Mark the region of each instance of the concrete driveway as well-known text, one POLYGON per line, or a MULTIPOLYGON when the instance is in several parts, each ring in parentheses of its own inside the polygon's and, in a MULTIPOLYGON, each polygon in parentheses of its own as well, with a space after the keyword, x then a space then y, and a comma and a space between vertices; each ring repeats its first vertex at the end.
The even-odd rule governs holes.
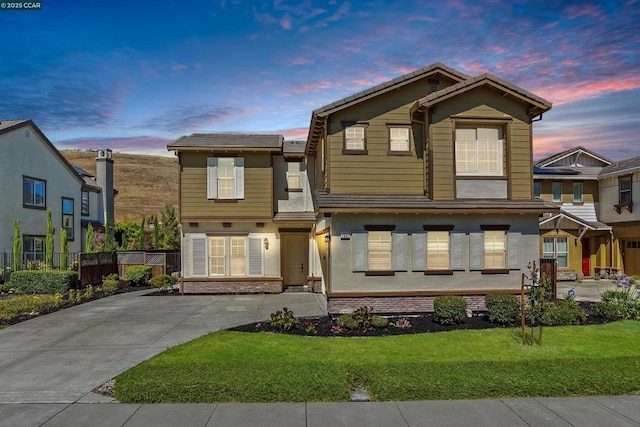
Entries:
POLYGON ((122 372, 159 353, 168 348, 218 330, 247 323, 268 319, 269 314, 283 307, 288 307, 298 316, 321 316, 326 314, 326 301, 323 295, 304 293, 269 295, 179 296, 144 296, 151 291, 141 291, 108 297, 27 321, 0 330, 0 403, 47 403, 106 402, 111 400, 90 391, 122 372))

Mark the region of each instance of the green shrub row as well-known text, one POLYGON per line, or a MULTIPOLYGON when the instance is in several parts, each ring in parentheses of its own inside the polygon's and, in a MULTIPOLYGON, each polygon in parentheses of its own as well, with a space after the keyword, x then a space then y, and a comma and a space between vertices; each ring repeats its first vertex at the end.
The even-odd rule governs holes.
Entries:
POLYGON ((463 323, 467 315, 467 301, 461 296, 449 295, 447 296, 438 296, 434 298, 434 312, 436 321, 444 325, 449 325, 463 323))
POLYGON ((512 325, 518 323, 521 317, 520 302, 516 296, 508 294, 488 294, 485 298, 485 305, 488 312, 489 322, 496 323, 502 325, 512 325))
POLYGON ((77 273, 72 271, 42 270, 22 270, 11 273, 11 285, 17 293, 28 294, 34 293, 43 294, 54 294, 58 292, 63 293, 69 289, 77 286, 77 273))
POLYGON ((42 312, 59 306, 65 302, 63 295, 60 292, 53 295, 17 295, 7 299, 0 300, 0 321, 8 321, 21 315, 42 312))
POLYGON ((152 278, 149 282, 153 287, 158 288, 161 292, 166 292, 170 291, 177 282, 177 278, 169 275, 163 274, 152 278))
POLYGON ((147 284, 151 278, 152 274, 152 267, 139 265, 140 266, 130 266, 125 269, 125 278, 129 281, 132 286, 143 286, 147 284))

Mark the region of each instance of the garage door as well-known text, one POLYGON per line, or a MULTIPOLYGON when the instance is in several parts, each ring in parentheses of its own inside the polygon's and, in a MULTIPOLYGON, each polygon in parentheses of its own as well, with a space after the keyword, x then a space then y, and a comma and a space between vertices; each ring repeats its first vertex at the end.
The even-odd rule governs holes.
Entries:
POLYGON ((624 270, 627 275, 636 275, 640 274, 640 240, 636 241, 626 241, 624 259, 624 270))

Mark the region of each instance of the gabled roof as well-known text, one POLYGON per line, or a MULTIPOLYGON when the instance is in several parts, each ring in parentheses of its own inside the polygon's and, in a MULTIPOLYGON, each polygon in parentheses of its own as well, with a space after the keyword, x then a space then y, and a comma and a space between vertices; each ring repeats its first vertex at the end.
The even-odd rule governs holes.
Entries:
POLYGON ((310 126, 306 152, 311 153, 317 145, 317 138, 322 132, 327 116, 331 114, 353 105, 407 85, 430 75, 441 74, 459 82, 469 79, 471 77, 439 62, 437 62, 367 89, 321 107, 313 111, 310 126))
POLYGON ((552 107, 552 103, 542 98, 515 85, 488 73, 486 73, 476 77, 470 78, 464 81, 427 95, 418 101, 419 105, 423 107, 429 107, 445 100, 481 86, 490 86, 525 102, 531 105, 529 115, 536 116, 548 110, 552 107))
POLYGON ((562 160, 575 155, 578 157, 585 155, 592 158, 597 161, 602 163, 602 167, 609 165, 614 162, 613 161, 590 150, 586 148, 581 146, 577 146, 538 161, 534 165, 542 168, 549 167, 553 167, 554 163, 557 163, 562 160))
POLYGON ((640 156, 635 157, 615 162, 603 168, 599 175, 599 178, 603 178, 612 176, 616 176, 630 174, 635 172, 640 171, 640 156))
POLYGON ((68 161, 55 147, 51 142, 34 123, 31 119, 25 119, 23 120, 4 120, 0 121, 0 136, 6 133, 25 127, 31 127, 33 131, 37 134, 54 156, 58 158, 63 165, 74 177, 80 184, 86 184, 82 178, 68 161))
POLYGON ((167 149, 176 151, 185 150, 212 150, 235 151, 280 151, 283 143, 283 136, 279 135, 261 134, 218 133, 220 134, 195 134, 181 137, 167 145, 167 149))
POLYGON ((589 230, 611 230, 612 227, 604 223, 596 221, 587 221, 575 215, 569 213, 563 210, 559 213, 554 214, 548 217, 544 218, 539 221, 540 226, 551 223, 565 219, 575 223, 589 230))
POLYGON ((306 141, 296 140, 290 140, 286 141, 283 141, 283 145, 282 149, 285 156, 288 157, 303 157, 305 152, 306 141))

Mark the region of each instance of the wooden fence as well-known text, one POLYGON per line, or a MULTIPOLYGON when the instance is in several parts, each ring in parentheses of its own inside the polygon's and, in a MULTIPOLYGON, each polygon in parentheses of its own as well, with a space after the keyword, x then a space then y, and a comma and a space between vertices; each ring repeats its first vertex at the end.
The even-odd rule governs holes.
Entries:
POLYGON ((116 252, 99 252, 97 253, 82 253, 78 255, 78 272, 80 284, 83 287, 90 284, 101 284, 103 276, 118 272, 117 265, 117 257, 116 252))

